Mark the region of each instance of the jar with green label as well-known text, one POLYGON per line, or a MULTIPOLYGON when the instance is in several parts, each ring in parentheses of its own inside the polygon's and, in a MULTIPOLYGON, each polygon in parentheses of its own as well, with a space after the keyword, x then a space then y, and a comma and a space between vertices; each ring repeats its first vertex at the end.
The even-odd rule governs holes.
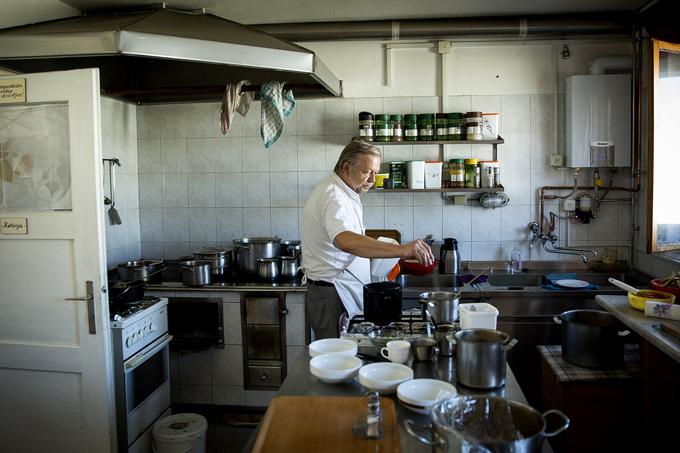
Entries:
POLYGON ((442 141, 449 140, 448 127, 448 119, 446 113, 435 113, 435 140, 442 141))
POLYGON ((375 127, 374 119, 374 115, 369 112, 359 112, 359 136, 362 140, 370 142, 374 141, 374 125, 375 127))
POLYGON ((480 188, 480 178, 479 159, 475 158, 471 159, 465 159, 464 163, 465 165, 465 188, 480 188))
POLYGON ((413 114, 405 114, 404 117, 404 141, 414 141, 418 140, 418 132, 417 115, 413 114))
POLYGON ((449 140, 465 140, 464 125, 464 120, 463 113, 453 112, 455 113, 448 113, 447 117, 448 125, 448 132, 449 140))
POLYGON ((418 124, 418 141, 432 141, 434 137, 434 114, 417 114, 418 124))
POLYGON ((450 187, 455 188, 461 188, 465 187, 465 159, 450 159, 450 187))
POLYGON ((406 166, 405 162, 390 162, 389 167, 389 178, 392 182, 394 189, 399 189, 406 188, 406 166))
POLYGON ((399 114, 394 114, 390 116, 390 120, 392 124, 392 141, 403 141, 403 115, 399 114))
POLYGON ((389 114, 375 114, 375 141, 383 142, 392 141, 392 124, 389 114))

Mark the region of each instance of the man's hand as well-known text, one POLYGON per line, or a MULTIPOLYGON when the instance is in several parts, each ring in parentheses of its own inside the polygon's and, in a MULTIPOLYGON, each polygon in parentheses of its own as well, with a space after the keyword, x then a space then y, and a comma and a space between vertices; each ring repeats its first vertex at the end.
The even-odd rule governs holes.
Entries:
POLYGON ((422 240, 419 239, 415 241, 408 244, 403 244, 404 253, 401 258, 410 259, 417 259, 421 264, 428 265, 432 264, 434 261, 434 257, 431 249, 429 245, 422 240))

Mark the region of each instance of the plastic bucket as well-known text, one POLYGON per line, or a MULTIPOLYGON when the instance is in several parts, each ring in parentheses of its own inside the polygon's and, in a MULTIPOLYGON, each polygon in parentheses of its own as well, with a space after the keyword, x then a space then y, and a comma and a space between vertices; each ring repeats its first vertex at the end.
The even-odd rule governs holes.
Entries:
POLYGON ((153 439, 153 453, 205 453, 206 449, 206 434, 208 426, 207 421, 204 417, 198 414, 188 413, 183 413, 169 416, 162 419, 153 425, 152 431, 153 439))
POLYGON ((486 303, 468 303, 459 305, 460 323, 460 329, 482 328, 495 330, 497 325, 497 319, 499 312, 497 308, 490 304, 486 303))

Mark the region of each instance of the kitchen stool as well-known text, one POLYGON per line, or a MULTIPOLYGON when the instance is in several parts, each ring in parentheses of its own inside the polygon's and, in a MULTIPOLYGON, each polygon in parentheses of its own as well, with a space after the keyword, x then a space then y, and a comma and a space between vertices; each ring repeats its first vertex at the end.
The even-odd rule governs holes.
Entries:
POLYGON ((537 346, 541 359, 541 410, 558 409, 565 413, 571 420, 569 428, 559 435, 548 440, 555 453, 576 451, 580 453, 595 452, 638 451, 637 439, 645 437, 641 434, 642 412, 642 399, 641 368, 638 344, 626 344, 624 350, 624 366, 618 369, 594 369, 580 367, 562 360, 561 345, 541 345, 537 346))

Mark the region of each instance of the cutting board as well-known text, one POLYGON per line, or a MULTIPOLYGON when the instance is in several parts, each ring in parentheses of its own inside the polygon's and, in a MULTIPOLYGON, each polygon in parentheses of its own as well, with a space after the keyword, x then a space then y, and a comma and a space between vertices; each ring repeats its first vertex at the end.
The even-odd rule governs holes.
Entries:
POLYGON ((389 238, 394 239, 399 243, 401 243, 401 235, 399 231, 394 229, 365 229, 365 235, 370 237, 374 239, 378 239, 378 237, 385 237, 389 238))
POLYGON ((400 452, 399 430, 394 402, 386 398, 380 398, 382 414, 382 437, 378 439, 362 439, 355 437, 352 432, 355 417, 367 411, 367 397, 320 397, 298 396, 280 396, 272 400, 260 425, 252 452, 258 453, 303 452, 334 452, 343 453, 367 452, 396 453, 400 452))

